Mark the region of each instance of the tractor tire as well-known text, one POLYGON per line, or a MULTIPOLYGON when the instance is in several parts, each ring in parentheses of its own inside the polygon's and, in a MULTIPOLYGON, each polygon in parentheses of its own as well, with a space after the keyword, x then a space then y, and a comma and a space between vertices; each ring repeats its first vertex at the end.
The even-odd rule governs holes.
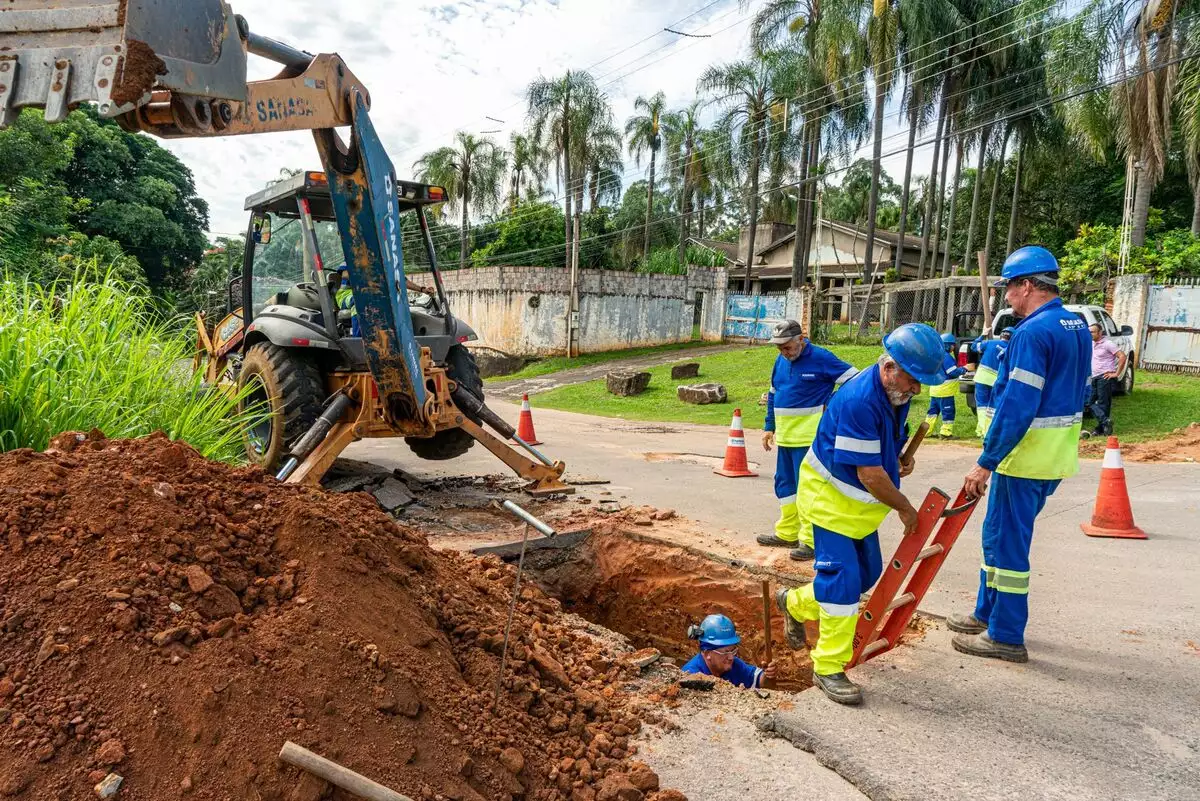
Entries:
MULTIPOLYGON (((424 460, 437 461, 454 459, 465 454, 475 443, 475 439, 464 430, 456 428, 438 432, 433 437, 421 438, 410 437, 404 439, 415 455, 424 460)), ((483 382, 473 355, 468 349, 461 345, 455 345, 450 349, 447 359, 447 367, 450 378, 480 398, 484 397, 483 382)), ((480 420, 470 415, 465 415, 478 425, 480 420)))
POLYGON ((319 366, 304 353, 263 342, 253 346, 243 360, 238 383, 239 389, 248 392, 239 402, 239 413, 252 416, 254 408, 266 407, 270 413, 249 422, 242 435, 248 461, 274 473, 291 445, 310 429, 321 413, 326 399, 325 380, 319 366))

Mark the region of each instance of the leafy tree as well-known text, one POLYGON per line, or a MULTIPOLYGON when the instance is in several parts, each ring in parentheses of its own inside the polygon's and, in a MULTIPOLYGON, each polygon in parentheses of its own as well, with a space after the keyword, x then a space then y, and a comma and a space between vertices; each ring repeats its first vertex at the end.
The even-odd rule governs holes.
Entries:
MULTIPOLYGON (((825 190, 825 213, 828 218, 858 224, 864 223, 869 219, 872 185, 872 161, 860 158, 847 170, 840 186, 831 186, 825 190)), ((884 170, 880 170, 878 182, 879 214, 891 222, 898 220, 899 210, 897 204, 900 198, 900 188, 884 170)))
MULTIPOLYGON (((635 157, 635 165, 639 166, 644 153, 649 152, 648 187, 643 249, 643 260, 649 260, 655 183, 657 155, 662 143, 661 131, 664 121, 671 127, 676 118, 667 114, 666 98, 664 93, 660 91, 648 99, 639 95, 634 104, 636 114, 627 121, 625 129, 630 153, 635 157)), ((672 135, 674 131, 668 131, 668 135, 672 135)))
POLYGON ((460 254, 459 263, 465 267, 470 246, 469 212, 485 213, 494 209, 499 205, 507 162, 506 154, 488 137, 479 137, 460 130, 455 136, 455 145, 443 147, 425 154, 413 165, 419 180, 444 187, 452 202, 448 205, 457 207, 461 214, 460 254))
MULTIPOLYGON (((640 258, 643 251, 645 216, 648 191, 647 181, 638 181, 631 185, 625 193, 622 203, 613 217, 613 230, 619 233, 619 238, 614 236, 613 245, 620 263, 626 267, 633 266, 645 260, 640 258)), ((671 200, 661 194, 655 196, 650 228, 651 251, 677 244, 678 231, 672 216, 671 200)))
POLYGON ((566 263, 566 251, 563 233, 563 212, 554 204, 535 202, 526 202, 518 205, 512 213, 508 214, 497 224, 498 235, 494 242, 472 253, 472 260, 475 266, 512 263, 526 265, 553 267, 564 267, 566 263))

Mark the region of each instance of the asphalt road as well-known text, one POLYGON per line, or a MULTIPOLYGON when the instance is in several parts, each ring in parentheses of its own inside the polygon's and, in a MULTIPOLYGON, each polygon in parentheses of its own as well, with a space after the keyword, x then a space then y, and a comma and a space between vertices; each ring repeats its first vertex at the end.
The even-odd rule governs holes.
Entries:
MULTIPOLYGON (((774 713, 768 725, 873 799, 1200 799, 1200 589, 1199 464, 1130 464, 1126 469, 1136 521, 1151 537, 1145 541, 1090 539, 1078 526, 1090 517, 1101 466, 1090 460, 1050 500, 1035 529, 1028 640, 1031 662, 1017 665, 963 656, 952 650, 949 631, 936 626, 921 641, 880 657, 853 671, 868 699, 861 708, 837 707, 813 689, 793 697, 794 708, 774 713)), ((631 422, 535 410, 535 423, 546 454, 568 462, 568 477, 609 479, 612 483, 598 488, 628 502, 674 508, 711 533, 711 545, 767 561, 781 552, 752 545, 754 534, 770 529, 777 510, 772 488, 773 459, 759 448, 758 432, 747 432, 751 461, 758 464, 758 478, 727 479, 711 473, 723 453, 727 431, 718 427, 631 422)), ((920 608, 934 617, 972 608, 979 567, 982 508, 972 518, 920 608)), ((458 461, 419 463, 398 440, 357 443, 346 454, 423 475, 501 472, 502 466, 479 446, 458 461)), ((953 496, 975 458, 976 450, 937 442, 921 449, 916 472, 902 488, 916 502, 934 485, 953 496)), ((900 538, 897 524, 890 518, 880 531, 886 555, 900 538)), ((496 410, 515 422, 517 407, 497 401, 496 410)), ((796 769, 812 769, 797 753, 796 769)))

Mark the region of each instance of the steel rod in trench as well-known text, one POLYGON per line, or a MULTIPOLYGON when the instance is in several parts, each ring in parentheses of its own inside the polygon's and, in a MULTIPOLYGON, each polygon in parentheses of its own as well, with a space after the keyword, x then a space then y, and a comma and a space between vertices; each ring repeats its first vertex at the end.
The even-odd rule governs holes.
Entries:
POLYGON ((506 662, 510 633, 516 605, 519 595, 529 531, 531 526, 527 523, 524 527, 522 541, 513 593, 507 618, 502 649, 502 657, 496 681, 493 710, 498 709, 500 694, 506 662))

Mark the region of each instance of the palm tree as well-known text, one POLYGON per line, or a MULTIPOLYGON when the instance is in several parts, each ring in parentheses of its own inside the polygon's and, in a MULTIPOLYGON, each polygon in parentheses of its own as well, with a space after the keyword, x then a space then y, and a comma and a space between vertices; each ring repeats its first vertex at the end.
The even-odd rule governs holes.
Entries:
POLYGON ((1193 236, 1200 237, 1200 43, 1194 35, 1189 37, 1184 30, 1181 34, 1186 43, 1185 60, 1181 63, 1176 98, 1187 171, 1193 194, 1193 216, 1191 230, 1193 236))
POLYGON ((493 210, 500 200, 508 156, 488 137, 480 137, 461 131, 455 135, 455 145, 443 147, 425 154, 413 164, 418 180, 444 187, 453 207, 459 208, 461 212, 460 251, 460 267, 466 267, 470 240, 469 216, 472 211, 481 214, 493 210))
POLYGON ((1117 82, 1108 93, 1086 92, 1063 103, 1058 107, 1077 142, 1101 161, 1108 146, 1115 142, 1120 153, 1133 163, 1136 171, 1131 239, 1132 246, 1144 245, 1151 192, 1164 173, 1179 66, 1177 59, 1183 50, 1195 45, 1187 39, 1188 26, 1177 20, 1180 7, 1194 5, 1194 0, 1094 0, 1086 9, 1055 30, 1051 38, 1047 80, 1053 93, 1068 92, 1108 82, 1115 63, 1117 82), (1132 44, 1132 65, 1127 49, 1132 44))
POLYGON ((643 250, 643 262, 647 261, 649 254, 657 153, 661 145, 660 130, 667 107, 665 94, 660 91, 648 99, 639 95, 634 104, 636 114, 627 120, 625 130, 629 152, 635 158, 635 165, 640 167, 643 154, 648 151, 650 155, 648 175, 647 206, 643 250))
POLYGON ((584 71, 569 71, 558 79, 536 78, 527 88, 527 114, 534 139, 557 161, 559 178, 564 190, 565 243, 569 254, 572 242, 572 197, 576 187, 572 180, 577 178, 572 165, 574 125, 578 118, 595 111, 595 106, 604 102, 591 73, 584 71))
POLYGON ((510 138, 510 180, 509 197, 510 209, 515 209, 522 196, 522 189, 534 195, 540 195, 546 175, 546 158, 533 137, 515 131, 510 138))
MULTIPOLYGON (((866 34, 874 85, 874 108, 873 112, 874 140, 870 196, 868 201, 867 226, 864 261, 864 282, 869 284, 875 275, 874 244, 879 194, 879 185, 883 140, 883 122, 886 100, 892 90, 898 57, 899 29, 899 12, 885 0, 880 0, 874 3, 873 15, 868 19, 866 34)), ((859 333, 865 333, 867 315, 862 314, 859 333)))
POLYGON ((621 158, 622 140, 620 131, 613 125, 611 110, 605 102, 595 106, 580 116, 575 127, 578 134, 575 138, 575 172, 578 176, 576 183, 576 211, 581 214, 585 182, 588 190, 589 210, 594 210, 602 200, 616 200, 620 197, 624 165, 621 158))
POLYGON ((669 176, 678 184, 679 247, 679 260, 682 265, 686 263, 687 241, 691 223, 692 204, 699 171, 703 169, 697 156, 700 152, 698 145, 703 131, 699 122, 701 103, 697 100, 685 108, 671 113, 667 128, 668 132, 669 176))
POLYGON ((787 92, 778 90, 794 84, 797 59, 793 53, 777 50, 764 53, 756 58, 708 67, 698 80, 698 92, 711 95, 710 103, 725 108, 717 126, 728 143, 731 157, 730 163, 736 167, 745 166, 747 178, 745 190, 749 227, 744 292, 750 292, 752 266, 754 261, 759 207, 759 189, 763 157, 770 135, 770 112, 773 106, 787 97, 787 92))

